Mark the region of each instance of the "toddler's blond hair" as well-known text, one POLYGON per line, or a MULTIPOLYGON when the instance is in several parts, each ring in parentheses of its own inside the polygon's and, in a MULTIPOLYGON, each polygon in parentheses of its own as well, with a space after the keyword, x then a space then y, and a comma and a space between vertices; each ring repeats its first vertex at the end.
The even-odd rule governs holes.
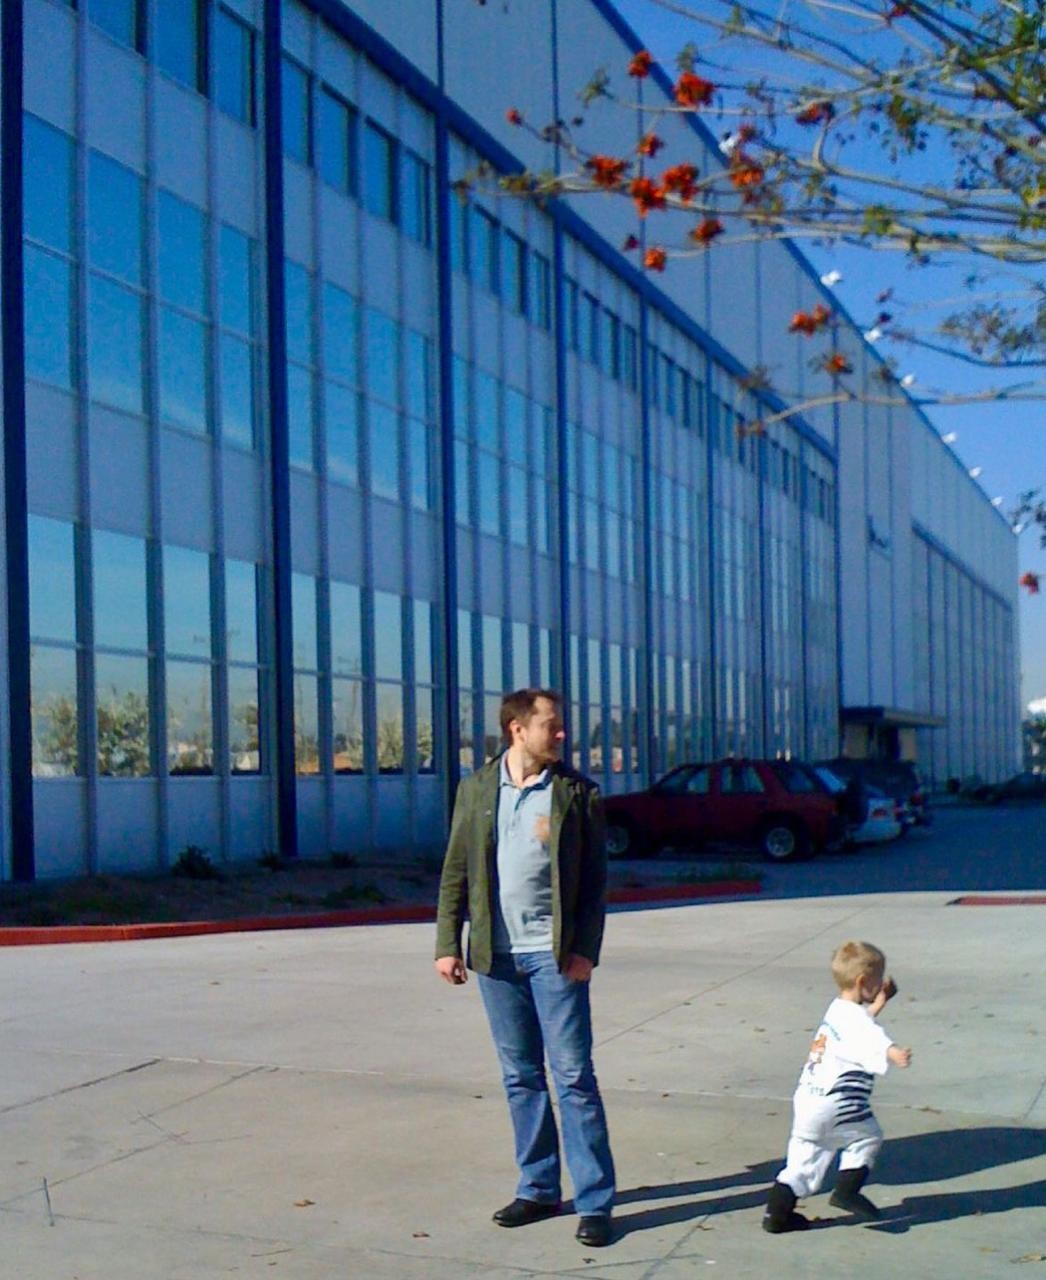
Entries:
POLYGON ((840 945, 832 955, 831 966, 833 977, 840 990, 846 990, 854 987, 862 977, 874 975, 881 979, 885 971, 886 959, 884 953, 878 948, 867 942, 850 940, 840 945))

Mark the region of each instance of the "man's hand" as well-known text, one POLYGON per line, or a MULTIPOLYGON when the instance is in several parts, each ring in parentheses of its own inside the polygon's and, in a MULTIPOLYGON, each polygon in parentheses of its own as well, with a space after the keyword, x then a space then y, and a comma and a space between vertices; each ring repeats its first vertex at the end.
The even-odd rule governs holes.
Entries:
POLYGON ((571 953, 568 958, 563 972, 565 977, 573 981, 586 982, 590 980, 593 969, 593 964, 587 957, 571 953))
POLYGON ((450 956, 441 957, 435 961, 435 966, 438 973, 445 981, 453 985, 461 985, 467 982, 468 976, 464 963, 460 957, 450 956))
POLYGON ((909 1067, 912 1057, 912 1050, 907 1047, 900 1047, 892 1044, 887 1051, 888 1060, 893 1064, 901 1068, 905 1068, 909 1067))

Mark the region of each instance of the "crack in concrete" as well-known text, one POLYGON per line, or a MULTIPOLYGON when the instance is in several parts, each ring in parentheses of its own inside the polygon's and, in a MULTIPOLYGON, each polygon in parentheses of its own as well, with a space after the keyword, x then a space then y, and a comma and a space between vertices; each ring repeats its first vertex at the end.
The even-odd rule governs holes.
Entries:
POLYGON ((152 1067, 163 1059, 152 1058, 145 1061, 99 1077, 72 1085, 16 1103, 0 1108, 0 1115, 6 1114, 85 1089, 152 1067))

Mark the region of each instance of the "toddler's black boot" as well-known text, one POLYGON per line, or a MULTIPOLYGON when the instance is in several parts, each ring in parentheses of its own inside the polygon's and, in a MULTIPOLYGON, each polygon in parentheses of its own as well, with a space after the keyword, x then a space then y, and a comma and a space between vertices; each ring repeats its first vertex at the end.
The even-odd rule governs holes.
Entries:
POLYGON ((863 1220, 876 1220, 881 1217, 880 1210, 860 1192, 870 1172, 866 1166, 852 1169, 840 1170, 837 1177, 835 1188, 830 1198, 830 1205, 847 1210, 863 1220))
POLYGON ((810 1224, 807 1218, 795 1211, 797 1198, 793 1191, 785 1184, 776 1180, 769 1191, 766 1210, 762 1222, 763 1230, 774 1234, 806 1229, 810 1224))

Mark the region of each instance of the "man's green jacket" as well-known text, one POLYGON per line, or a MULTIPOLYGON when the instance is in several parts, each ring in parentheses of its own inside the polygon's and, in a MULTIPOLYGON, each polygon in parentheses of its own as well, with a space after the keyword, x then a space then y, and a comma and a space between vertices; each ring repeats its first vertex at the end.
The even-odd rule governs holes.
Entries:
MULTIPOLYGON (((559 762, 553 765, 549 844, 553 906, 553 952, 561 970, 572 953, 597 964, 604 930, 606 895, 606 859, 603 811, 598 789, 592 781, 559 762)), ((499 757, 462 781, 458 788, 441 880, 438 903, 436 957, 461 956, 464 919, 469 919, 467 966, 480 973, 490 973, 493 955, 493 926, 497 886, 496 863, 496 820, 501 761, 499 757)))

